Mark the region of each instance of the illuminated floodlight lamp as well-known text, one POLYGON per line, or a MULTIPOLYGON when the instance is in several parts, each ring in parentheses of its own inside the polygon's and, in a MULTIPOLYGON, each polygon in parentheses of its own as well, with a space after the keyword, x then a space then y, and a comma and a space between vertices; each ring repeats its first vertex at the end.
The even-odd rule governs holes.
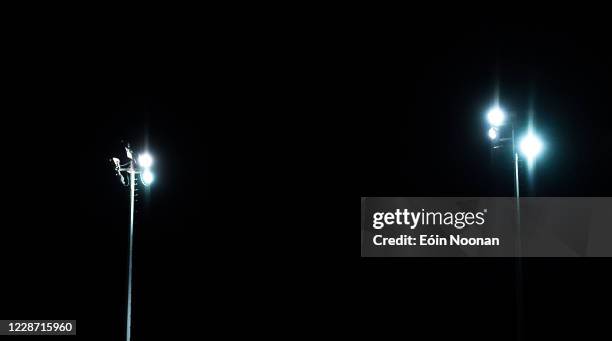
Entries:
POLYGON ((152 172, 148 169, 145 169, 141 174, 141 178, 142 182, 145 186, 149 186, 154 180, 154 176, 152 172))
POLYGON ((505 114, 502 109, 497 106, 489 110, 487 114, 487 119, 490 125, 494 126, 495 127, 500 126, 504 123, 505 119, 505 114))
POLYGON ((140 154, 138 158, 138 163, 141 167, 145 168, 149 168, 151 167, 153 163, 153 159, 150 154, 146 153, 142 154, 140 154))
POLYGON ((532 160, 538 155, 539 155, 543 148, 543 145, 540 139, 532 133, 528 133, 520 142, 520 149, 522 153, 526 156, 528 160, 532 160))
POLYGON ((496 128, 495 127, 491 127, 488 132, 488 135, 491 140, 495 140, 498 136, 498 132, 496 128))

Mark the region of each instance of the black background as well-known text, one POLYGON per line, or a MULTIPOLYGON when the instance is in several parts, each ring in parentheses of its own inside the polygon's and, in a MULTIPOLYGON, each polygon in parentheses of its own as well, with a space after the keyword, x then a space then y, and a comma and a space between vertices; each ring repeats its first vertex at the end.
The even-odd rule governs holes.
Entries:
POLYGON ((498 78, 502 104, 522 116, 532 100, 538 130, 548 144, 532 178, 525 177, 525 196, 608 196, 612 191, 609 173, 612 146, 609 137, 611 57, 605 27, 595 25, 502 23, 471 24, 451 22, 444 24, 382 25, 312 40, 303 32, 283 32, 276 26, 262 30, 242 30, 224 40, 208 65, 190 40, 170 39, 167 50, 155 39, 135 45, 159 52, 133 55, 97 46, 78 54, 77 77, 66 79, 63 69, 50 64, 54 75, 33 72, 45 80, 39 88, 17 97, 20 104, 5 119, 3 139, 5 194, 2 252, 4 263, 2 314, 8 318, 77 318, 79 338, 117 340, 124 334, 128 231, 128 194, 115 177, 109 157, 124 157, 120 140, 129 140, 137 151, 147 144, 155 159, 156 183, 141 193, 135 229, 134 338, 141 339, 180 334, 200 335, 213 325, 230 334, 240 331, 284 335, 283 329, 318 336, 329 326, 341 336, 354 331, 373 337, 410 337, 421 332, 487 339, 533 339, 572 334, 578 336, 598 325, 598 311, 610 305, 608 263, 605 259, 525 259, 520 262, 522 277, 517 277, 519 261, 500 259, 350 259, 356 248, 348 247, 349 216, 357 217, 357 196, 512 196, 512 179, 509 164, 491 157, 483 115, 492 100, 495 82, 498 78), (593 324, 578 323, 586 316, 593 324))
MULTIPOLYGON (((360 100, 370 112, 361 119, 359 183, 362 196, 513 196, 511 156, 491 154, 486 135, 485 112, 493 102, 495 85, 499 81, 501 105, 525 120, 530 104, 535 114, 535 127, 547 145, 531 177, 521 168, 521 194, 529 196, 609 196, 612 190, 609 178, 612 152, 609 129, 611 113, 607 103, 610 92, 611 52, 605 43, 607 30, 584 23, 580 25, 539 23, 491 23, 464 29, 467 25, 441 25, 427 31, 426 35, 412 35, 389 25, 387 34, 371 35, 374 68, 367 71, 369 95, 360 100)), ((558 336, 583 337, 601 326, 598 311, 609 305, 609 276, 602 270, 610 265, 606 259, 477 259, 360 259, 360 277, 366 300, 362 310, 369 320, 365 328, 373 336, 385 331, 391 336, 399 337, 419 330, 430 335, 489 339, 538 339, 558 336), (407 329, 391 327, 401 325, 407 329)))

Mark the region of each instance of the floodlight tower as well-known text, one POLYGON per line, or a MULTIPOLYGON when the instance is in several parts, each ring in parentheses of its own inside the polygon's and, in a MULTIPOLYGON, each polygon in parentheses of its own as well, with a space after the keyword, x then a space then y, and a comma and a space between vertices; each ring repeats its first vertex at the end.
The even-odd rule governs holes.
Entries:
MULTIPOLYGON (((520 209, 519 176, 519 148, 517 148, 515 133, 515 127, 516 115, 511 115, 509 120, 504 110, 495 104, 486 114, 487 120, 490 126, 487 134, 492 143, 492 148, 495 149, 504 147, 509 143, 511 144, 514 167, 514 189, 516 201, 517 213, 517 224, 520 234, 520 209), (510 137, 501 137, 501 128, 508 125, 508 120, 510 128, 510 137)), ((520 143, 520 152, 524 155, 525 159, 530 167, 535 159, 543 149, 543 145, 540 139, 533 132, 530 126, 526 135, 522 139, 520 143)), ((519 253, 520 251, 520 242, 519 244, 519 253)))
POLYGON ((510 143, 512 148, 512 154, 514 165, 514 190, 517 201, 517 206, 518 208, 519 192, 518 161, 518 154, 516 148, 514 122, 514 116, 510 117, 510 137, 501 137, 501 128, 508 125, 508 116, 504 110, 497 105, 496 105, 487 112, 486 117, 490 127, 488 131, 488 136, 492 143, 492 148, 495 149, 500 148, 510 143))
POLYGON ((131 333, 131 317, 132 279, 132 270, 134 225, 134 214, 136 182, 136 175, 139 175, 140 181, 143 185, 148 186, 153 182, 154 178, 153 174, 150 169, 153 163, 153 158, 147 153, 140 154, 137 161, 134 160, 132 151, 128 142, 125 148, 126 154, 129 160, 126 164, 121 164, 118 158, 111 159, 115 166, 115 170, 123 185, 130 187, 130 223, 128 267, 127 318, 126 329, 126 341, 130 341, 131 333), (126 182, 122 172, 126 172, 129 180, 126 182))
POLYGON ((510 116, 510 137, 501 137, 501 131, 502 127, 507 125, 507 115, 499 106, 495 106, 487 112, 487 120, 490 126, 487 134, 492 143, 492 148, 495 149, 503 147, 509 143, 511 144, 515 171, 515 194, 518 199, 519 195, 518 165, 519 157, 519 149, 530 166, 543 149, 543 145, 541 141, 533 131, 531 127, 528 128, 528 132, 521 140, 519 148, 517 146, 515 134, 515 115, 510 116))
MULTIPOLYGON (((493 149, 500 148, 506 146, 510 143, 512 147, 512 154, 514 166, 514 186, 516 205, 516 217, 517 235, 516 252, 518 257, 517 266, 517 278, 519 283, 522 283, 522 273, 521 256, 522 252, 521 237, 521 221, 519 183, 519 170, 518 166, 519 160, 519 148, 517 148, 515 132, 516 115, 511 115, 509 121, 510 137, 507 137, 508 133, 505 128, 506 137, 502 137, 502 126, 508 126, 507 114, 497 104, 487 112, 486 118, 490 126, 487 134, 492 144, 493 149)), ((527 130, 527 134, 521 139, 520 146, 520 151, 527 162, 528 167, 531 167, 536 157, 543 149, 543 145, 541 141, 533 132, 530 124, 527 130)), ((517 312, 518 316, 517 321, 517 330, 519 334, 519 339, 522 332, 522 327, 521 318, 523 294, 521 284, 517 285, 517 312)))

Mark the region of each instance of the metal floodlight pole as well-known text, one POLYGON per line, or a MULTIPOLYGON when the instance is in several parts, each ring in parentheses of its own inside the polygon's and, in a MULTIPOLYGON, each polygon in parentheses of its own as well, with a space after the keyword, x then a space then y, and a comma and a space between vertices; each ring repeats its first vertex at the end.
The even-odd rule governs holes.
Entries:
POLYGON ((522 339, 523 328, 522 317, 523 306, 522 279, 522 251, 521 222, 519 180, 518 155, 518 149, 516 145, 515 130, 515 118, 512 121, 512 133, 513 155, 514 159, 515 181, 516 211, 517 239, 516 247, 517 259, 516 265, 517 279, 516 293, 517 303, 517 335, 518 339, 522 339))
MULTIPOLYGON (((501 148, 505 142, 511 141, 512 145, 512 152, 514 171, 515 212, 516 233, 516 240, 517 272, 517 310, 518 316, 517 320, 518 328, 518 335, 520 340, 522 333, 522 296, 522 259, 521 216, 520 190, 519 173, 519 152, 516 140, 515 131, 515 126, 517 119, 517 115, 510 115, 510 120, 511 138, 501 138, 498 134, 497 127, 504 125, 505 115, 503 111, 497 105, 491 108, 487 114, 487 118, 491 127, 488 134, 493 144, 492 149, 501 148)), ((532 160, 542 149, 542 144, 536 136, 531 134, 530 128, 527 135, 521 141, 520 146, 521 152, 525 155, 522 161, 527 161, 528 165, 532 160)))
POLYGON ((128 186, 125 182, 125 179, 121 173, 125 171, 128 175, 130 191, 130 228, 129 239, 128 262, 128 277, 127 300, 126 331, 126 341, 131 341, 131 326, 132 304, 133 261, 134 227, 135 201, 136 181, 136 174, 139 174, 141 182, 145 185, 149 185, 153 180, 152 174, 148 168, 152 163, 152 159, 147 153, 145 159, 139 159, 138 164, 135 159, 128 143, 125 149, 129 160, 127 164, 121 165, 118 158, 111 159, 115 166, 115 170, 120 178, 123 185, 128 186))
POLYGON ((518 236, 519 240, 517 244, 517 248, 518 256, 520 256, 521 248, 521 243, 520 236, 521 228, 520 205, 520 186, 519 179, 518 156, 518 149, 516 145, 514 117, 511 124, 512 134, 512 143, 514 163, 514 183, 515 187, 516 209, 516 219, 518 236))
POLYGON ((131 310, 132 306, 131 302, 132 294, 132 276, 133 246, 134 217, 135 195, 135 176, 136 172, 134 166, 134 160, 130 160, 130 166, 128 172, 130 175, 130 224, 129 247, 128 275, 127 317, 126 334, 126 341, 130 341, 131 333, 131 310))
MULTIPOLYGON (((516 277, 517 321, 517 335, 518 339, 522 339, 522 312, 523 308, 522 277, 522 265, 521 258, 522 251, 521 228, 520 195, 519 168, 519 159, 515 133, 516 115, 510 115, 510 122, 511 138, 500 138, 495 134, 489 134, 489 138, 493 141, 498 141, 499 143, 508 142, 512 143, 512 151, 514 174, 513 181, 514 179, 515 211, 515 222, 517 227, 516 250, 517 259, 516 266, 516 277)), ((502 146, 494 146, 493 149, 502 146)))
MULTIPOLYGON (((498 134, 497 127, 504 125, 505 115, 499 107, 495 107, 494 109, 491 109, 487 115, 491 126, 489 133, 489 137, 494 144, 492 149, 503 147, 503 143, 511 143, 512 147, 512 153, 514 173, 513 181, 514 183, 514 191, 517 217, 516 220, 519 233, 520 233, 520 194, 519 171, 518 167, 519 159, 515 133, 515 122, 517 118, 515 114, 510 114, 509 117, 510 123, 511 137, 509 138, 500 137, 498 134), (500 145, 495 145, 497 142, 500 145)), ((520 242, 517 251, 520 252, 520 242)))
MULTIPOLYGON (((509 116, 510 133, 511 133, 510 138, 497 136, 497 127, 503 125, 503 118, 498 118, 497 122, 492 122, 489 117, 489 122, 492 126, 490 131, 495 130, 494 134, 489 133, 489 137, 492 141, 494 143, 493 149, 500 148, 506 143, 511 143, 512 149, 513 167, 514 172, 513 177, 516 212, 516 221, 518 237, 520 238, 521 227, 520 208, 520 191, 519 168, 519 153, 516 141, 515 126, 517 118, 516 114, 512 113, 509 116), (500 145, 495 145, 497 142, 500 145)), ((517 254, 520 255, 521 251, 521 242, 517 243, 517 254)), ((503 115, 503 113, 499 115, 503 115)))

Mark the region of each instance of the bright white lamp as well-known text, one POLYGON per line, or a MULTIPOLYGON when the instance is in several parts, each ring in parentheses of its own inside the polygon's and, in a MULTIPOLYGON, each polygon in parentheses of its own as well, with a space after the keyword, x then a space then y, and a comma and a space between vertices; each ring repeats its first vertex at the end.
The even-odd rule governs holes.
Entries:
POLYGON ((146 153, 144 154, 140 154, 138 158, 138 162, 140 166, 144 168, 148 168, 152 166, 153 162, 153 159, 150 154, 146 153))
POLYGON ((498 134, 497 129, 494 127, 493 127, 489 129, 488 134, 488 135, 491 140, 495 140, 497 138, 498 134))
POLYGON ((145 186, 149 186, 154 180, 154 176, 152 172, 148 169, 145 169, 141 175, 141 179, 143 183, 145 186))
POLYGON ((520 149, 523 154, 530 160, 534 158, 542 151, 543 147, 541 140, 538 137, 531 133, 530 133, 522 139, 520 145, 520 149))
POLYGON ((505 119, 505 114, 502 109, 496 106, 497 107, 491 108, 487 114, 487 119, 489 123, 490 124, 495 127, 500 126, 504 123, 505 119))

